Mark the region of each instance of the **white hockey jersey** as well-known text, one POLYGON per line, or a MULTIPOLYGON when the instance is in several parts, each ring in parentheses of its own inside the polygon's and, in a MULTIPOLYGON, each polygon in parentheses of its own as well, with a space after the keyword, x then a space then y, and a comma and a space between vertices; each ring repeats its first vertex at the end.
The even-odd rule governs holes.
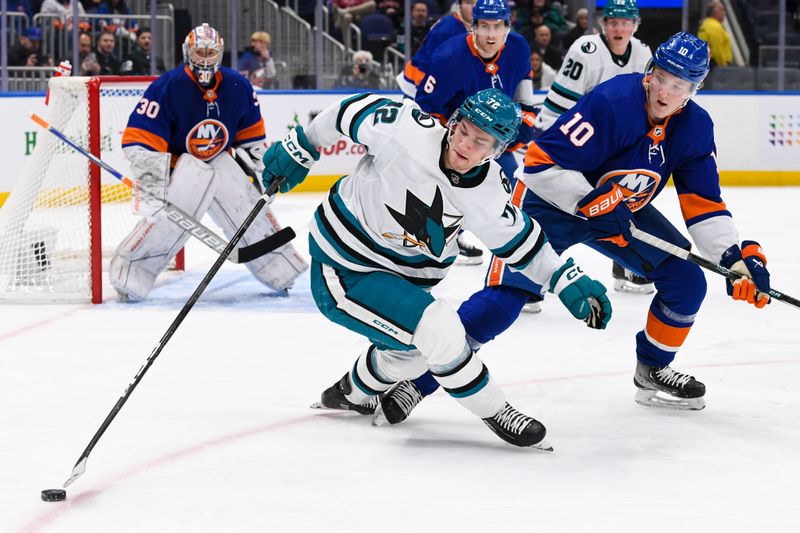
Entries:
POLYGON ((565 57, 562 67, 548 93, 535 123, 535 127, 542 130, 548 129, 558 118, 563 113, 574 106, 579 99, 599 84, 619 74, 643 72, 652 56, 649 47, 634 37, 630 40, 627 53, 622 56, 614 56, 600 34, 581 37, 571 45, 565 57))
POLYGON ((509 183, 498 164, 492 160, 463 175, 445 168, 443 161, 447 131, 436 119, 425 113, 410 99, 400 103, 380 96, 367 93, 347 98, 323 110, 307 128, 306 135, 315 146, 327 146, 336 142, 342 134, 367 147, 367 152, 351 175, 341 179, 318 208, 310 225, 310 253, 318 261, 340 268, 361 272, 383 271, 396 274, 419 286, 430 287, 442 280, 458 254, 456 239, 459 228, 468 229, 507 264, 546 287, 553 272, 562 263, 548 242, 539 225, 511 203, 509 183))

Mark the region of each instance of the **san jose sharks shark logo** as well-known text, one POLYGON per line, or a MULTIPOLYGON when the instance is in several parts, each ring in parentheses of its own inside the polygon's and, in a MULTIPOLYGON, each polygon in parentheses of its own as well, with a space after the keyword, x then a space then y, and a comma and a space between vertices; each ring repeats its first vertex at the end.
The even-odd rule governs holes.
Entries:
POLYGON ((403 240, 403 246, 418 248, 429 253, 434 256, 440 257, 446 245, 459 229, 462 216, 443 214, 443 200, 441 191, 437 186, 432 203, 428 205, 414 195, 411 191, 407 191, 406 200, 405 214, 398 211, 386 204, 388 211, 404 230, 402 235, 388 232, 382 233, 385 238, 403 240), (447 219, 447 225, 445 226, 443 219, 447 219))

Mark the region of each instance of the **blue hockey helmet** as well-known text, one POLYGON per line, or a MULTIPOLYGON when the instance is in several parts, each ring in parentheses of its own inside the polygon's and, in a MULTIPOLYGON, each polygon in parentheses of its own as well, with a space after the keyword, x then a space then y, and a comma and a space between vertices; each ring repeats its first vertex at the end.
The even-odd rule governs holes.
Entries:
POLYGON ((636 0, 608 0, 603 10, 603 18, 625 18, 638 20, 640 16, 638 5, 636 0))
POLYGON ((504 20, 508 26, 510 23, 510 13, 505 0, 476 0, 472 10, 473 24, 474 26, 478 20, 504 20))
POLYGON ((708 44, 694 35, 687 32, 679 32, 658 46, 651 62, 661 69, 682 79, 692 82, 695 86, 695 90, 704 80, 710 70, 710 56, 708 44))
POLYGON ((521 107, 498 89, 491 88, 480 91, 467 98, 455 112, 448 122, 448 128, 452 134, 452 126, 465 118, 476 126, 496 139, 497 143, 493 154, 485 160, 493 159, 499 155, 517 138, 518 130, 522 120, 522 114, 521 107))

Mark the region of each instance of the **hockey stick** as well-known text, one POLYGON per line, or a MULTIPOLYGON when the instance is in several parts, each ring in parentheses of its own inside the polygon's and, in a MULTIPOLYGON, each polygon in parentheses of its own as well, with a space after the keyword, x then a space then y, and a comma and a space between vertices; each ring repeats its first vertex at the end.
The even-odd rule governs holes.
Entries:
MULTIPOLYGON (((738 280, 744 276, 725 267, 688 251, 675 245, 639 229, 631 221, 631 233, 636 239, 675 256, 695 264, 703 268, 721 275, 732 281, 738 280)), ((774 289, 770 289, 767 294, 774 299, 795 307, 800 309, 800 300, 799 300, 774 289)))
POLYGON ((279 179, 273 182, 269 188, 258 200, 248 215, 207 273, 154 348, 146 362, 140 369, 111 410, 83 452, 74 466, 70 476, 64 483, 62 487, 66 488, 85 472, 87 460, 89 455, 99 440, 121 409, 143 377, 206 288, 248 228, 272 195, 276 193, 283 179, 279 179))
MULTIPOLYGON (((218 253, 222 253, 228 242, 181 209, 169 202, 165 202, 165 214, 167 219, 218 253)), ((273 251, 287 243, 295 237, 295 233, 291 227, 286 227, 267 237, 255 243, 232 251, 229 255, 228 260, 237 264, 246 263, 273 251)), ((133 182, 119 172, 52 126, 38 115, 32 114, 31 119, 49 132, 86 157, 92 162, 109 173, 130 188, 134 187, 133 182)))

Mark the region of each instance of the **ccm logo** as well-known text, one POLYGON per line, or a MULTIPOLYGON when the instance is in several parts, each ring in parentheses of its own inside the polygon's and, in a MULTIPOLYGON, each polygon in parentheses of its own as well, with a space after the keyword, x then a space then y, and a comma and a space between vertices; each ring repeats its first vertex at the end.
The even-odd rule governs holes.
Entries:
POLYGON ((190 221, 186 219, 179 213, 172 211, 168 211, 167 217, 178 224, 183 229, 192 235, 212 246, 223 246, 223 243, 209 233, 190 221))
POLYGON ((609 194, 605 196, 599 201, 589 206, 588 216, 592 217, 600 215, 610 211, 624 198, 623 191, 616 186, 609 194))
POLYGON ((395 336, 399 334, 399 332, 388 325, 374 318, 373 323, 382 329, 395 336))
POLYGON ((290 152, 291 156, 302 164, 306 164, 308 162, 308 158, 305 157, 303 153, 295 144, 293 140, 287 140, 285 144, 288 152, 290 152))

